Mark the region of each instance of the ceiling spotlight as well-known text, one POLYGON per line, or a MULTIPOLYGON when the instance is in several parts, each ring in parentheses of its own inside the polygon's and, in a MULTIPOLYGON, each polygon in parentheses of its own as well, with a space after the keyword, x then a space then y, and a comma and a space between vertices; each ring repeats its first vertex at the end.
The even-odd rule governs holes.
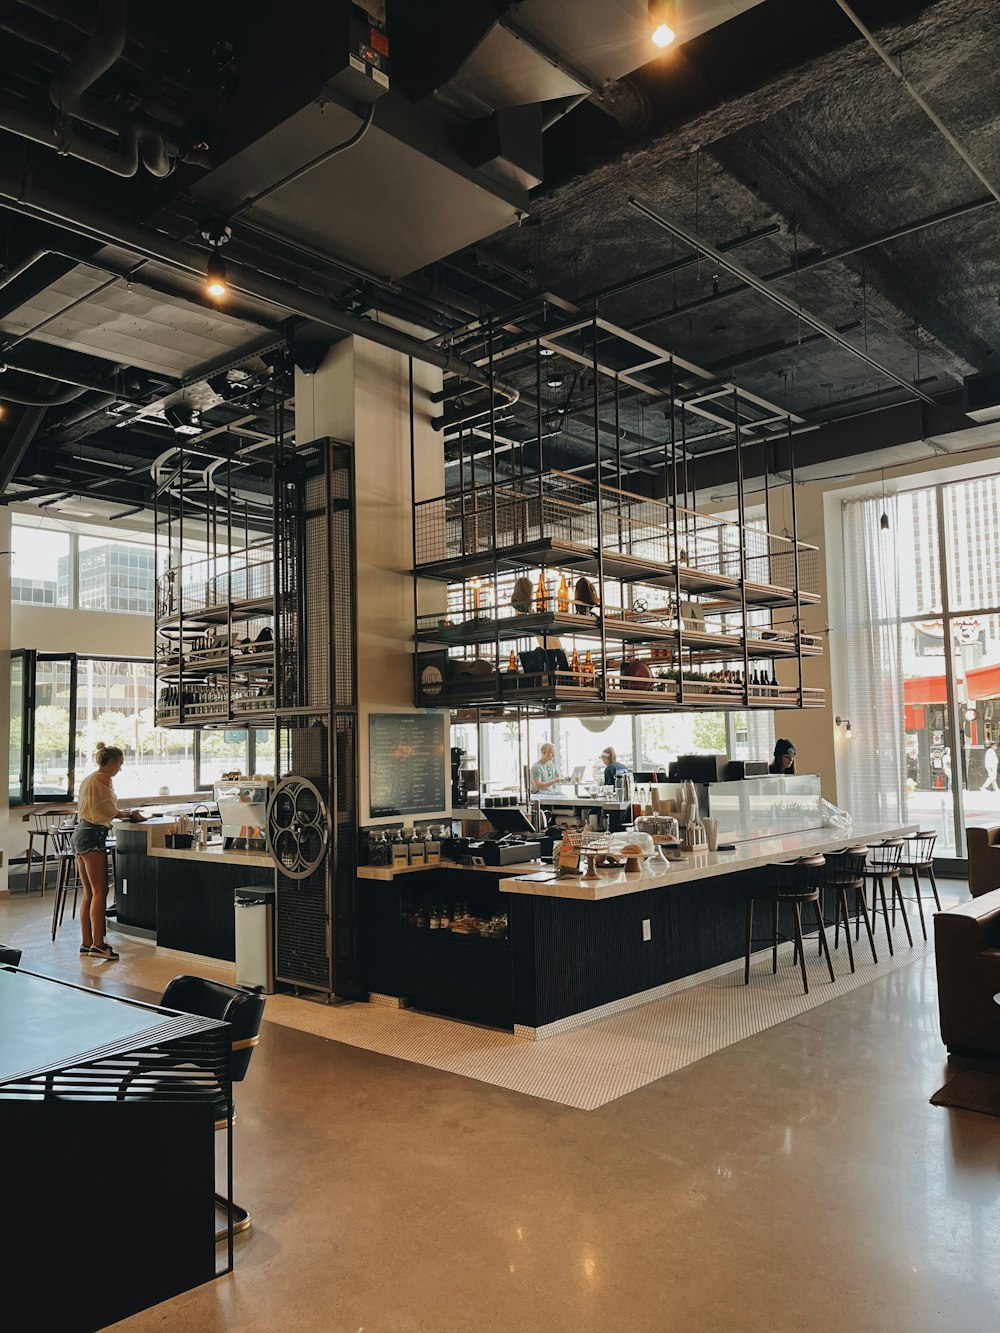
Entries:
POLYGON ((665 48, 675 41, 676 34, 673 25, 676 21, 674 0, 649 0, 648 11, 652 43, 660 48, 665 48))
POLYGON ((541 347, 540 350, 540 355, 543 357, 550 357, 556 354, 553 349, 546 347, 541 347))
POLYGON ((555 389, 563 387, 564 381, 561 376, 553 374, 548 377, 546 381, 548 387, 555 389))
POLYGON ((213 249, 206 270, 206 293, 215 300, 227 295, 228 285, 226 267, 219 252, 222 246, 228 243, 232 235, 232 228, 224 219, 217 216, 209 216, 201 220, 199 227, 200 235, 213 249))
POLYGON ((219 252, 215 251, 211 256, 206 267, 206 293, 214 299, 219 299, 227 294, 228 288, 226 266, 219 252))
POLYGON ((201 426, 196 423, 196 412, 186 403, 177 403, 164 409, 163 418, 172 428, 176 434, 185 435, 196 435, 201 433, 201 426))

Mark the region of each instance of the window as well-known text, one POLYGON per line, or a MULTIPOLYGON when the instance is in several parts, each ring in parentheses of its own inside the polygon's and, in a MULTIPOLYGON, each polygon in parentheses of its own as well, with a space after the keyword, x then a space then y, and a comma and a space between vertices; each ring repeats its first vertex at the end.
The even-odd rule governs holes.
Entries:
POLYGON ((70 538, 68 534, 24 525, 15 518, 11 531, 11 590, 12 602, 25 605, 69 607, 71 603, 69 597, 69 572, 70 538))
POLYGON ((17 604, 152 615, 154 607, 154 551, 152 546, 35 526, 22 517, 15 516, 12 525, 12 601, 17 604))

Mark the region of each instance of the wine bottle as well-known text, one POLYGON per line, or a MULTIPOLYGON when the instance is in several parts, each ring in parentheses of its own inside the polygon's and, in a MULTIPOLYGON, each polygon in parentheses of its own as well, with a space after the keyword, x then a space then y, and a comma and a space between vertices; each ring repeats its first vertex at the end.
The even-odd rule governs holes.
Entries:
POLYGON ((535 598, 537 611, 543 613, 547 612, 549 603, 548 592, 545 580, 544 570, 540 570, 536 590, 536 596, 535 598))
POLYGON ((565 572, 562 572, 558 586, 556 599, 558 613, 563 614, 568 613, 569 609, 569 590, 565 572))

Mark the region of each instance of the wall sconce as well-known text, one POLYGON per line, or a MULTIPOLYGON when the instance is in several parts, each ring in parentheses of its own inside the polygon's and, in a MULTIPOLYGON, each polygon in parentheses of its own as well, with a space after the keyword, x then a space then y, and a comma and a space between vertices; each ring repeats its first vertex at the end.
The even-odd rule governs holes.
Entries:
POLYGON ((835 719, 835 723, 838 728, 844 727, 844 737, 849 740, 853 737, 854 733, 850 719, 842 719, 839 715, 835 719))

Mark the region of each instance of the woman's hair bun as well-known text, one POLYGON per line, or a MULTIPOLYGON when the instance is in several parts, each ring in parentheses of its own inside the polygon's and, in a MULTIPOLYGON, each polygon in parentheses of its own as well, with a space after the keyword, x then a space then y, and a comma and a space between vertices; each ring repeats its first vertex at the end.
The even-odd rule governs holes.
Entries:
POLYGON ((102 740, 97 742, 96 747, 96 752, 99 753, 103 751, 108 748, 107 743, 102 740))

